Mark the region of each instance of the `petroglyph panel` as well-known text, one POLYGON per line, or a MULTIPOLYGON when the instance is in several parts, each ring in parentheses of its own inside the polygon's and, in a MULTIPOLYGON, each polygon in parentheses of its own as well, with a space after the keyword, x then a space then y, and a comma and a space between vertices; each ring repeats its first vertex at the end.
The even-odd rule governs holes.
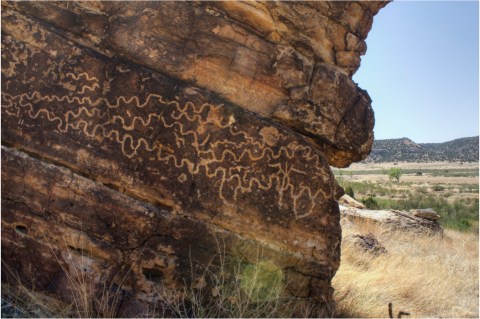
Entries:
MULTIPOLYGON (((198 206, 214 193, 218 199, 214 206, 233 205, 243 198, 247 198, 251 207, 266 206, 265 216, 275 217, 275 221, 301 219, 322 211, 332 198, 333 185, 330 172, 321 152, 274 124, 265 122, 214 99, 203 96, 199 91, 187 90, 179 84, 175 86, 165 79, 137 67, 119 63, 113 65, 87 54, 79 48, 70 48, 77 58, 67 65, 61 56, 54 57, 48 52, 31 48, 30 44, 5 35, 3 53, 6 62, 18 56, 25 58, 4 72, 4 89, 2 93, 3 124, 6 129, 15 123, 13 132, 30 136, 32 141, 24 147, 43 148, 56 141, 50 137, 70 137, 80 143, 76 156, 79 166, 90 149, 104 150, 99 157, 112 162, 112 168, 121 163, 145 174, 145 180, 152 189, 175 189, 175 193, 158 197, 159 201, 173 202, 180 207, 198 206), (23 74, 24 80, 20 81, 7 75, 11 72, 23 74), (35 140, 38 135, 46 139, 35 140)), ((50 145, 64 161, 68 161, 60 145, 50 145)), ((59 38, 46 32, 46 41, 54 47, 59 38)), ((105 171, 106 178, 116 179, 114 171, 105 171)), ((6 141, 10 140, 10 130, 5 130, 6 141)), ((13 137, 11 143, 18 143, 13 137)))

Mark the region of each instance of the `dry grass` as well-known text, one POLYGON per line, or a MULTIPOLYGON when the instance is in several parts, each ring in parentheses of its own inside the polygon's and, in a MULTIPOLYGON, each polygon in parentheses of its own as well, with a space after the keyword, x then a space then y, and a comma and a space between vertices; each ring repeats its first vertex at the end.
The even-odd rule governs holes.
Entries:
MULTIPOLYGON (((478 233, 468 233, 446 230, 444 237, 385 232, 374 224, 358 223, 344 228, 344 236, 355 233, 365 234, 372 231, 389 252, 384 255, 374 256, 347 243, 342 246, 342 263, 333 281, 337 306, 337 317, 389 317, 388 304, 393 303, 393 312, 395 316, 401 311, 410 313, 410 317, 479 317, 478 233)), ((138 315, 142 317, 264 317, 323 316, 308 301, 284 296, 284 279, 281 271, 269 263, 261 262, 255 266, 238 263, 227 267, 224 254, 218 253, 219 263, 206 266, 201 280, 195 280, 193 285, 159 298, 157 311, 138 315)), ((81 255, 76 268, 63 270, 69 274, 74 295, 72 304, 66 304, 35 291, 33 285, 23 285, 19 278, 16 287, 2 285, 2 315, 14 317, 117 317, 118 290, 113 291, 106 286, 102 294, 94 293, 89 281, 81 271, 82 260, 81 255)), ((220 246, 220 252, 225 250, 220 246)))
MULTIPOLYGON (((409 233, 385 233, 374 225, 357 224, 343 230, 345 234, 373 232, 388 251, 387 255, 373 256, 345 242, 342 248, 342 264, 333 281, 337 303, 337 317, 388 317, 388 304, 392 303, 395 317, 400 311, 411 313, 411 317, 478 317, 478 234, 447 230, 444 237, 413 235, 409 233)), ((211 266, 206 268, 204 276, 214 287, 199 283, 178 292, 177 296, 187 296, 187 298, 160 298, 159 305, 168 316, 187 317, 289 317, 293 315, 312 316, 308 302, 282 297, 283 284, 282 275, 275 275, 276 271, 271 269, 272 265, 264 264, 250 268, 238 267, 233 273, 225 274, 222 262, 219 268, 211 266)), ((74 303, 67 305, 21 285, 14 287, 2 285, 2 313, 15 317, 91 317, 100 316, 115 317, 119 314, 112 313, 112 296, 103 296, 94 303, 82 275, 72 275, 78 295, 74 303), (103 310, 98 303, 103 304, 103 310)), ((157 311, 147 316, 159 316, 157 311)))
MULTIPOLYGON (((326 317, 330 313, 315 302, 305 298, 296 298, 285 294, 286 288, 285 277, 281 269, 273 263, 263 258, 263 253, 259 250, 256 258, 259 262, 255 264, 249 264, 233 259, 227 262, 224 246, 217 242, 218 248, 218 253, 212 261, 217 260, 217 262, 206 265, 203 272, 192 285, 186 285, 181 288, 169 292, 169 296, 159 294, 160 316, 165 318, 165 315, 183 318, 272 318, 313 317, 326 317)), ((191 277, 195 278, 192 271, 191 277)))
MULTIPOLYGON (((324 317, 329 313, 315 302, 304 298, 295 298, 285 294, 285 279, 282 270, 269 261, 263 261, 262 252, 258 251, 258 264, 248 264, 237 260, 226 263, 225 248, 219 245, 219 253, 213 258, 211 263, 205 266, 202 275, 194 274, 192 260, 191 284, 175 289, 169 289, 166 295, 164 287, 160 287, 156 294, 159 299, 141 312, 132 315, 136 317, 153 318, 165 317, 186 318, 237 318, 324 317)), ((2 317, 25 318, 54 317, 95 318, 114 318, 124 315, 118 311, 120 287, 114 290, 106 282, 99 292, 82 270, 88 256, 68 255, 73 262, 69 268, 57 259, 71 286, 70 303, 60 301, 54 297, 35 290, 35 285, 24 282, 7 265, 3 264, 15 285, 2 284, 2 317)))
MULTIPOLYGON (((115 276, 110 283, 103 283, 95 285, 91 274, 86 273, 90 259, 89 255, 84 255, 83 250, 79 252, 72 252, 72 248, 65 241, 63 251, 65 260, 69 260, 69 263, 63 263, 60 257, 61 252, 56 252, 48 238, 44 237, 46 241, 68 282, 69 287, 66 291, 69 296, 63 296, 65 300, 61 300, 44 292, 36 290, 36 278, 21 278, 14 269, 2 261, 2 281, 4 275, 9 278, 10 284, 2 282, 2 317, 31 318, 73 317, 78 318, 109 318, 118 317, 118 312, 121 301, 121 287, 130 269, 123 272, 123 276, 115 276)), ((89 244, 83 243, 82 238, 77 237, 79 247, 84 247, 89 244)))
POLYGON ((262 263, 258 265, 245 268, 240 266, 234 268, 232 273, 225 271, 226 269, 209 266, 201 277, 191 286, 184 287, 176 291, 170 291, 169 296, 178 296, 175 298, 159 295, 163 315, 173 313, 175 317, 186 318, 194 317, 209 318, 219 318, 280 317, 289 317, 293 314, 284 315, 289 312, 288 305, 288 298, 282 298, 284 287, 281 271, 272 269, 272 265, 262 263))
POLYGON ((2 284, 1 291, 2 289, 2 310, 1 308, 2 317, 25 318, 32 318, 30 317, 40 318, 63 317, 61 318, 71 317, 73 312, 73 305, 66 304, 59 300, 42 293, 40 293, 25 285, 17 285, 13 286, 8 284, 2 284))
POLYGON ((446 230, 443 238, 436 236, 415 235, 408 233, 391 233, 383 232, 374 225, 357 224, 343 230, 344 236, 354 233, 366 234, 371 231, 389 252, 387 254, 376 257, 349 244, 343 245, 341 266, 333 280, 338 316, 343 317, 388 317, 388 304, 392 302, 394 317, 400 311, 410 312, 410 317, 479 317, 478 234, 446 230))

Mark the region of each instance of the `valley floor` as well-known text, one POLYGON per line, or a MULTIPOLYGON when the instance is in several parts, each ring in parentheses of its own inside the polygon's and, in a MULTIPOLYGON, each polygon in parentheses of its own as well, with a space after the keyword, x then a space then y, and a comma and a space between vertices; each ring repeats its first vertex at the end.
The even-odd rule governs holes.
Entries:
POLYGON ((389 180, 386 171, 393 167, 399 167, 405 172, 401 179, 402 181, 420 184, 430 183, 463 184, 478 184, 479 180, 479 163, 438 162, 421 163, 399 162, 387 162, 385 163, 355 163, 344 169, 332 169, 336 174, 345 178, 350 178, 356 181, 385 182, 389 180))
POLYGON ((348 169, 356 170, 359 169, 364 170, 387 169, 393 166, 397 165, 402 167, 406 169, 437 169, 441 170, 446 169, 479 169, 479 162, 458 162, 438 161, 435 162, 394 162, 372 163, 366 163, 362 162, 356 163, 351 164, 348 169))
POLYGON ((345 169, 332 168, 338 182, 345 190, 350 190, 356 199, 365 203, 369 209, 393 209, 406 210, 422 208, 431 208, 437 211, 442 217, 440 223, 445 227, 474 231, 478 231, 479 191, 479 170, 478 163, 460 163, 442 162, 420 163, 399 163, 356 163, 345 169), (389 178, 387 172, 392 168, 401 169, 402 173, 398 182, 394 179, 389 178))

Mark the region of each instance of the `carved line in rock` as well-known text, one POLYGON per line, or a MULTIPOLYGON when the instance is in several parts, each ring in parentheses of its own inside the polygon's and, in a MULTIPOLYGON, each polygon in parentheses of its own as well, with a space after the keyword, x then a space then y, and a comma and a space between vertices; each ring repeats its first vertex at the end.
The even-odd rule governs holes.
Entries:
MULTIPOLYGON (((294 142, 286 146, 282 146, 276 151, 264 144, 257 142, 245 132, 235 130, 232 124, 236 121, 232 114, 228 119, 218 118, 217 114, 222 105, 213 105, 205 103, 198 108, 191 102, 187 102, 183 107, 176 101, 165 100, 159 94, 149 93, 143 104, 137 96, 127 97, 119 95, 113 103, 104 97, 91 101, 90 97, 43 95, 37 91, 30 94, 24 93, 15 96, 2 92, 2 107, 7 115, 19 118, 19 125, 25 125, 25 117, 35 120, 41 117, 51 122, 58 122, 57 128, 58 132, 65 133, 71 130, 81 131, 88 137, 102 140, 106 138, 119 144, 123 155, 130 159, 137 156, 137 151, 142 147, 155 155, 149 159, 174 163, 176 168, 186 168, 191 175, 199 174, 202 168, 208 178, 217 179, 219 196, 223 200, 227 200, 223 190, 225 183, 234 183, 233 201, 237 200, 238 193, 251 193, 255 185, 261 190, 269 190, 275 186, 279 196, 279 206, 284 206, 283 200, 287 193, 293 198, 293 211, 297 219, 311 215, 314 211, 316 199, 321 192, 304 185, 296 188, 290 181, 292 174, 306 175, 306 172, 287 162, 271 163, 283 155, 290 159, 294 157, 294 150, 299 150, 309 160, 319 161, 318 155, 313 154, 311 148, 294 142), (180 148, 187 144, 194 147, 197 164, 188 159, 175 156, 175 150, 156 141, 142 137, 136 139, 133 135, 125 132, 134 130, 138 126, 158 125, 174 130, 176 146, 180 148), (239 164, 244 158, 254 162, 267 159, 268 166, 276 169, 276 173, 268 176, 255 177, 248 174, 254 170, 249 166, 220 167, 229 155, 239 164), (244 140, 240 143, 234 143, 226 140, 210 143, 205 151, 200 148, 208 145, 210 134, 202 139, 198 133, 204 125, 212 124, 221 129, 228 129, 232 136, 242 135, 244 140), (107 110, 122 107, 128 107, 161 109, 160 113, 149 113, 146 117, 133 116, 127 120, 119 114, 108 118, 108 111, 101 111, 100 105, 106 106, 107 110), (45 107, 41 107, 42 103, 51 103, 67 102, 73 110, 69 110, 65 114, 59 115, 45 107), (194 124, 197 130, 185 130, 182 119, 194 124), (307 210, 299 209, 299 203, 301 199, 310 201, 307 210), (108 128, 109 124, 121 124, 122 131, 108 128), (205 120, 201 118, 206 112, 207 116, 205 120), (216 163, 219 167, 211 167, 216 163), (191 135, 193 139, 186 140, 191 135), (130 120, 130 125, 125 123, 130 120)), ((70 72, 67 76, 76 80, 81 89, 77 94, 84 94, 86 89, 93 90, 99 88, 98 79, 83 72, 76 76, 70 72), (78 82, 81 77, 92 83, 87 84, 78 82)), ((285 137, 273 127, 269 127, 270 132, 264 132, 277 140, 285 137)), ((179 182, 185 182, 188 178, 182 172, 177 178, 179 182)))

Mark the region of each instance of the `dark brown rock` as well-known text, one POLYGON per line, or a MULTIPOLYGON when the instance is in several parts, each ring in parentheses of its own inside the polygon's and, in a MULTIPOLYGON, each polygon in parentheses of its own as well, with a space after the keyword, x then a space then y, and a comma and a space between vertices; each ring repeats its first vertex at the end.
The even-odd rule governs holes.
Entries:
POLYGON ((355 246, 359 248, 365 252, 375 255, 375 256, 388 253, 386 249, 377 239, 373 233, 369 233, 365 235, 357 234, 348 235, 344 238, 344 242, 355 246))
MULTIPOLYGON (((172 211, 171 207, 164 207, 137 200, 79 175, 64 167, 45 163, 22 152, 3 147, 2 152, 2 232, 2 257, 4 262, 12 267, 25 278, 34 278, 38 289, 43 289, 57 294, 67 301, 73 301, 76 287, 68 278, 76 278, 79 271, 92 281, 97 289, 92 289, 92 295, 104 289, 104 284, 120 286, 136 296, 135 300, 124 306, 128 308, 138 303, 148 303, 155 300, 155 295, 163 289, 175 289, 192 279, 190 275, 192 270, 200 276, 204 266, 212 262, 219 263, 219 253, 235 256, 253 264, 265 259, 283 270, 287 292, 305 297, 310 296, 310 277, 326 278, 332 275, 331 270, 312 256, 279 247, 260 245, 258 241, 198 219, 172 211), (222 252, 218 251, 221 242, 222 252)), ((314 238, 303 238, 298 234, 295 244, 301 246, 307 240, 319 242, 314 238)))
POLYGON ((227 259, 250 263, 268 262, 281 270, 286 285, 285 294, 314 300, 321 308, 333 310, 330 281, 339 265, 340 226, 337 200, 342 194, 329 165, 345 166, 368 155, 373 137, 373 113, 369 96, 350 79, 364 50, 362 45, 374 14, 383 4, 196 2, 2 2, 2 260, 26 278, 35 278, 41 288, 71 301, 75 286, 68 279, 81 270, 94 286, 93 295, 109 284, 123 290, 122 312, 155 302, 157 294, 167 295, 179 287, 203 283, 198 276, 217 258, 220 241, 227 259))

